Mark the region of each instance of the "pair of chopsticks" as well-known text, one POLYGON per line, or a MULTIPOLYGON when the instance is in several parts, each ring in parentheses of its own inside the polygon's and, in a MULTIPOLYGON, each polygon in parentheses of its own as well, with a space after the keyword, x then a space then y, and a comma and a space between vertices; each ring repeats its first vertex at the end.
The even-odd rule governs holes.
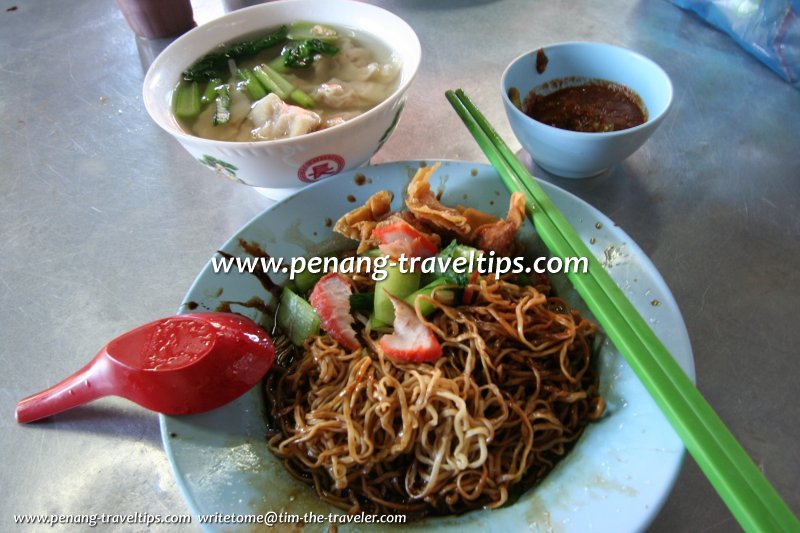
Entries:
POLYGON ((447 91, 445 95, 499 174, 509 191, 525 193, 528 214, 542 240, 553 255, 563 259, 569 257, 586 257, 589 263, 588 274, 567 274, 570 281, 672 425, 689 451, 745 531, 800 531, 800 522, 788 507, 651 329, 544 191, 462 90, 447 91))

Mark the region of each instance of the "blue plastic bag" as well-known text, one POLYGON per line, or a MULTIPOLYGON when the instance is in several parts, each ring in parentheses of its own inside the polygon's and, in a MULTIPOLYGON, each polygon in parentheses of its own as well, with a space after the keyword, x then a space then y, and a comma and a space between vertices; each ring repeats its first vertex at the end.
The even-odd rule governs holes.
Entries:
POLYGON ((676 6, 693 11, 706 21, 729 35, 748 51, 796 88, 800 90, 800 0, 671 0, 676 6))

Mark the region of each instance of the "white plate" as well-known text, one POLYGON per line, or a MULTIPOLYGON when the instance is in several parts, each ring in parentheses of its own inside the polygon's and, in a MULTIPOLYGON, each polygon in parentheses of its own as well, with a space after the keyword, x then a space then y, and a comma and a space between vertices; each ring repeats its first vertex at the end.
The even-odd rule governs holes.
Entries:
MULTIPOLYGON (((677 476, 684 453, 683 444, 617 350, 606 341, 600 351, 601 391, 608 403, 608 416, 589 427, 571 452, 540 485, 526 492, 515 504, 495 511, 478 510, 457 517, 433 518, 402 527, 406 529, 461 532, 465 527, 506 533, 512 531, 637 531, 646 528, 663 504, 677 476)), ((264 407, 259 386, 236 401, 207 414, 179 417, 161 417, 163 443, 180 488, 192 512, 198 514, 325 513, 336 511, 318 499, 312 489, 292 478, 265 447, 264 407)), ((331 245, 330 221, 364 202, 368 196, 384 188, 395 192, 394 208, 398 208, 409 179, 421 164, 415 161, 372 166, 335 176, 312 186, 262 212, 239 231, 221 249, 229 254, 247 256, 239 241, 256 242, 272 256, 288 258, 312 253, 331 245), (366 182, 359 187, 357 175, 366 176, 366 182)), ((608 218, 578 198, 546 182, 542 185, 598 258, 610 266, 610 273, 687 373, 694 376, 691 348, 684 323, 669 289, 642 250, 608 218)), ((432 188, 444 187, 443 203, 468 205, 504 216, 509 196, 490 165, 445 161, 432 179, 432 188)), ((180 311, 215 309, 224 301, 246 302, 255 296, 269 302, 270 294, 254 276, 246 274, 214 274, 209 261, 187 294, 180 311)), ((253 525, 206 525, 208 531, 253 530, 253 525)), ((233 310, 260 321, 265 316, 253 307, 233 306, 233 310)), ((582 308, 576 294, 562 286, 560 295, 582 308)), ((528 225, 522 237, 542 249, 528 225)), ((306 525, 303 531, 327 531, 328 524, 306 525)))

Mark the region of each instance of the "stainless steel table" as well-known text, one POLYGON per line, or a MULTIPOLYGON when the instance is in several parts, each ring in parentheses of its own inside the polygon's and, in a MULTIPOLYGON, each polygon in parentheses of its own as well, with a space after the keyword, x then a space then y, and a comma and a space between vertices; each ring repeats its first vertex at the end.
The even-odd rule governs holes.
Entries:
MULTIPOLYGON (((102 0, 75 2, 5 0, 0 7, 0 300, 2 498, 0 502, 0 530, 40 531, 42 526, 14 526, 13 515, 27 513, 186 513, 161 448, 156 415, 112 398, 32 426, 20 427, 12 419, 15 402, 73 372, 117 333, 174 311, 199 269, 230 233, 271 203, 246 187, 222 180, 196 162, 148 119, 139 93, 143 76, 136 40, 112 1, 102 0)), ((699 387, 796 513, 800 511, 800 403, 795 395, 800 374, 800 336, 796 301, 800 291, 800 94, 723 36, 664 0, 575 2, 397 0, 377 2, 406 19, 419 34, 425 57, 397 132, 374 159, 374 163, 415 158, 485 159, 441 95, 450 87, 464 87, 514 148, 520 148, 507 125, 499 97, 499 77, 506 63, 525 50, 561 40, 598 40, 632 47, 660 63, 672 77, 676 90, 674 108, 664 124, 641 150, 604 176, 579 182, 538 175, 586 199, 621 225, 650 256, 667 281, 682 309, 693 343, 699 387)), ((689 457, 672 494, 653 525, 652 531, 729 531, 736 523, 689 457)), ((198 22, 218 15, 233 3, 195 2, 198 22)), ((114 528, 138 532, 141 525, 114 528)))

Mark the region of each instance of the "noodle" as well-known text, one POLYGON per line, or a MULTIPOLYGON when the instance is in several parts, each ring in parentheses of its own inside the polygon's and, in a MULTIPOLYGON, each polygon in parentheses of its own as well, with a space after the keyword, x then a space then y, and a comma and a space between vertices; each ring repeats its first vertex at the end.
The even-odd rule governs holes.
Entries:
MULTIPOLYGON (((417 315, 435 334, 443 347, 443 356, 431 363, 400 363, 387 358, 378 346, 379 333, 370 330, 366 317, 359 317, 358 335, 363 348, 350 352, 326 334, 313 337, 292 357, 282 357, 267 378, 265 390, 272 427, 267 444, 294 477, 312 485, 323 500, 350 512, 403 513, 414 519, 430 514, 457 513, 480 507, 497 508, 508 502, 511 492, 542 480, 581 435, 587 423, 601 416, 604 404, 598 392, 598 378, 592 363, 592 339, 597 327, 559 299, 549 295, 549 284, 521 286, 490 275, 468 286, 473 296, 470 305, 450 306, 421 295, 417 300, 417 315), (438 309, 426 319, 418 305, 423 298, 438 309)), ((372 280, 360 273, 348 277, 357 290, 367 290, 372 280)))

